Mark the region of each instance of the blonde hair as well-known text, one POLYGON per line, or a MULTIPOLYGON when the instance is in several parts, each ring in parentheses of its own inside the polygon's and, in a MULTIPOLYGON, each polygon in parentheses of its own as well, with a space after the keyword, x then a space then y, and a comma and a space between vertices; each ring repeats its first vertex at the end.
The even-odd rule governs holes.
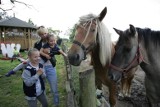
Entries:
POLYGON ((50 38, 53 37, 57 42, 57 37, 53 34, 48 34, 47 37, 48 42, 50 38))
POLYGON ((47 29, 43 26, 41 26, 37 28, 37 34, 40 35, 45 34, 43 33, 48 33, 48 29, 47 29))
POLYGON ((28 56, 32 56, 30 55, 34 52, 40 51, 39 50, 35 48, 31 48, 30 50, 29 48, 28 55, 28 56))

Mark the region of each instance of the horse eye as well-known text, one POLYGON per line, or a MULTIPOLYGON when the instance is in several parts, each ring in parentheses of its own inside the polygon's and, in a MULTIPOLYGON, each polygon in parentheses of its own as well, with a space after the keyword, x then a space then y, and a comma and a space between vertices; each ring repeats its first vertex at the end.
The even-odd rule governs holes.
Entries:
POLYGON ((91 32, 95 32, 95 29, 91 29, 91 32))
POLYGON ((127 46, 124 46, 124 50, 127 52, 130 52, 131 51, 131 47, 129 45, 125 45, 127 46))

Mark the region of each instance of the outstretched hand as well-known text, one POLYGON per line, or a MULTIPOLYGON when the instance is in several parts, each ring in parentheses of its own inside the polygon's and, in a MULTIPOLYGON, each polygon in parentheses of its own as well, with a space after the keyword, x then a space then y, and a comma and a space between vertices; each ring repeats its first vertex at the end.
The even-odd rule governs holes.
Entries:
POLYGON ((65 52, 64 55, 64 57, 67 57, 68 56, 65 52))

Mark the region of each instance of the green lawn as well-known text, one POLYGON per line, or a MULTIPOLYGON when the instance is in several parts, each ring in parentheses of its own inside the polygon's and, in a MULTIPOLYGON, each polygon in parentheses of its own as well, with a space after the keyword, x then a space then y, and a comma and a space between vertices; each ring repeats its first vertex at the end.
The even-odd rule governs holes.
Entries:
MULTIPOLYGON (((11 60, 0 60, 0 75, 2 75, 2 77, 0 77, 0 107, 27 107, 27 103, 24 97, 22 86, 22 82, 21 75, 22 71, 18 71, 15 75, 13 75, 10 77, 6 77, 4 76, 8 71, 12 69, 20 63, 18 60, 14 60, 12 64, 10 61, 11 60)), ((57 62, 57 66, 56 66, 58 78, 58 85, 60 97, 60 107, 65 107, 66 102, 65 101, 66 96, 65 85, 66 75, 64 63, 63 58, 60 54, 59 56, 56 56, 57 62)), ((49 107, 53 107, 52 98, 52 96, 50 92, 49 84, 47 82, 46 84, 46 91, 49 104, 49 107)), ((22 52, 22 55, 25 59, 26 57, 26 52, 22 52)), ((2 57, 1 54, 0 57, 2 57)))

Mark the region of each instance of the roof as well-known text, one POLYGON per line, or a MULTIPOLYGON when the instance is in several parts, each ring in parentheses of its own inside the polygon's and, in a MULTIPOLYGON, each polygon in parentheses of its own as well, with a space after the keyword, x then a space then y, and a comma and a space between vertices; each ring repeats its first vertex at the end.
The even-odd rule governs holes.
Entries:
POLYGON ((21 20, 15 17, 13 17, 9 18, 0 20, 0 28, 1 26, 14 27, 27 28, 31 28, 36 29, 36 26, 35 26, 31 24, 21 20))

